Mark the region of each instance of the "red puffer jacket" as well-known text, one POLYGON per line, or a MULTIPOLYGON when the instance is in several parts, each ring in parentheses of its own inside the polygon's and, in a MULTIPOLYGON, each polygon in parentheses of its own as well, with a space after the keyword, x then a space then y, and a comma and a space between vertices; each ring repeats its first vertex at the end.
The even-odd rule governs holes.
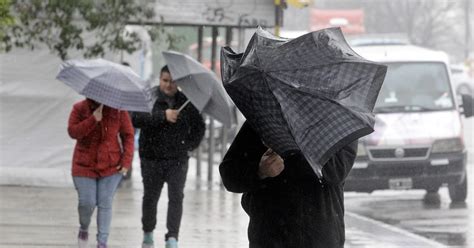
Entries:
POLYGON ((116 167, 120 165, 126 168, 130 168, 132 163, 134 148, 134 130, 128 112, 115 109, 105 106, 103 108, 103 119, 98 123, 93 116, 93 112, 98 106, 91 100, 87 99, 75 104, 69 118, 68 131, 70 137, 77 140, 73 156, 72 167, 72 175, 96 178, 101 177, 109 176, 117 172, 116 167), (120 139, 122 144, 118 140, 120 139))

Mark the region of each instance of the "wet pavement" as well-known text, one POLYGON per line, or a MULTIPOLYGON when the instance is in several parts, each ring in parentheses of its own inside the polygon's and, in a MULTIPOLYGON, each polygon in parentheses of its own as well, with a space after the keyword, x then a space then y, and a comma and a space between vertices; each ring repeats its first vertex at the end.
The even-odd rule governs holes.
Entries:
MULTIPOLYGON (((0 220, 0 247, 75 247, 78 217, 76 211, 76 192, 71 188, 12 187, 2 186, 0 190, 2 200, 0 206, 1 213, 0 220)), ((230 193, 220 190, 200 190, 188 189, 185 193, 185 206, 181 232, 180 247, 226 247, 230 248, 248 247, 246 230, 248 222, 248 218, 240 207, 240 195, 230 193)), ((436 243, 430 241, 402 230, 349 212, 346 217, 347 231, 347 242, 346 247, 443 247, 436 243)), ((132 188, 121 188, 116 197, 114 204, 112 228, 109 240, 110 247, 140 247, 142 234, 140 221, 141 205, 141 190, 132 188)), ((159 201, 157 230, 155 232, 155 239, 158 247, 165 247, 162 238, 164 234, 167 196, 159 201)), ((93 222, 90 229, 92 236, 96 231, 96 226, 93 222)))
POLYGON ((390 225, 444 244, 449 247, 462 247, 464 248, 473 247, 474 241, 474 214, 472 210, 472 202, 457 204, 452 204, 448 198, 447 188, 441 188, 439 194, 432 194, 426 195, 423 190, 417 190, 402 192, 393 191, 377 192, 370 195, 368 194, 346 193, 346 209, 351 212, 386 223, 390 225))
MULTIPOLYGON (((346 247, 369 248, 387 247, 396 248, 400 247, 417 248, 446 247, 474 247, 474 229, 473 196, 469 195, 466 204, 451 204, 445 186, 438 194, 426 196, 423 190, 403 191, 378 191, 371 194, 346 192, 346 247)), ((71 184, 63 187, 40 187, 0 186, 0 248, 36 247, 40 248, 53 247, 75 247, 78 224, 78 218, 76 209, 77 195, 71 184)), ((214 166, 212 183, 205 181, 207 164, 203 163, 202 167, 201 178, 196 177, 195 160, 191 159, 185 193, 185 201, 180 240, 180 248, 227 248, 248 247, 247 236, 248 217, 240 207, 240 195, 227 192, 221 188, 217 166, 214 166)), ((139 168, 139 161, 135 158, 133 178, 120 188, 114 201, 112 228, 109 240, 110 248, 129 248, 140 247, 142 235, 140 222, 142 187, 139 168)), ((158 206, 158 220, 155 238, 158 247, 164 247, 164 240, 167 197, 166 186, 158 206)), ((469 176, 474 179, 472 157, 472 138, 468 139, 469 158, 469 176)), ((97 228, 93 221, 90 231, 92 241, 97 228)), ((469 124, 467 135, 472 135, 472 120, 469 124)), ((469 189, 473 190, 474 180, 469 180, 469 189)))
MULTIPOLYGON (((77 197, 73 187, 38 187, 0 186, 0 247, 11 248, 23 247, 27 248, 34 247, 42 248, 49 247, 75 247, 78 224, 78 218, 76 208, 77 197)), ((180 247, 185 248, 235 248, 248 247, 247 236, 248 217, 240 207, 240 195, 227 192, 221 189, 217 173, 211 184, 207 184, 203 179, 196 178, 194 169, 190 169, 185 192, 185 203, 180 238, 180 247)), ((110 248, 129 248, 140 247, 142 235, 140 221, 142 188, 138 166, 133 177, 119 189, 114 202, 112 228, 109 240, 110 248)), ((443 247, 437 243, 395 227, 348 212, 346 216, 346 247, 443 247)), ((167 192, 165 187, 158 206, 158 221, 155 233, 156 247, 164 247, 165 220, 166 216, 167 192)), ((96 230, 96 226, 93 220, 90 230, 92 241, 96 230)), ((205 169, 202 175, 207 175, 205 169)), ((96 244, 91 243, 91 247, 96 244)))

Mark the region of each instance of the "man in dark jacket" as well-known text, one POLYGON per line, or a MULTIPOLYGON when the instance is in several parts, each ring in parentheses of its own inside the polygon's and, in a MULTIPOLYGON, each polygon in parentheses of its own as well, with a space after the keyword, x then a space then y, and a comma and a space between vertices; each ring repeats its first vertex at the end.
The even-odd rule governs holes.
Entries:
POLYGON ((176 248, 183 208, 184 189, 188 167, 189 152, 198 147, 204 135, 205 125, 202 117, 192 104, 188 104, 180 111, 176 110, 186 103, 187 99, 177 88, 171 77, 168 67, 164 66, 160 73, 160 84, 157 92, 157 99, 153 107, 152 113, 132 113, 132 121, 134 126, 141 129, 139 140, 139 151, 144 189, 144 193, 142 205, 142 225, 144 236, 142 247, 146 248, 153 247, 153 234, 156 224, 157 205, 164 183, 168 183, 168 201, 167 226, 168 232, 165 236, 166 247, 176 248))
POLYGON ((323 179, 319 180, 302 154, 297 151, 286 154, 281 157, 264 145, 256 132, 245 122, 220 165, 220 171, 224 185, 230 192, 243 193, 242 206, 250 218, 248 233, 250 248, 336 248, 343 247, 345 239, 343 193, 343 182, 352 167, 356 154, 357 140, 338 151, 334 155, 323 167, 323 179))

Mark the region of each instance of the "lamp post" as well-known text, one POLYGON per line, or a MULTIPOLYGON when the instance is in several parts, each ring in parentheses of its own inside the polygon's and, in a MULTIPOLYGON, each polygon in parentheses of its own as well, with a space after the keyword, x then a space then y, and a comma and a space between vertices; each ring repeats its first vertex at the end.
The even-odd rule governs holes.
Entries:
POLYGON ((313 1, 311 0, 274 0, 275 10, 275 35, 279 36, 280 34, 280 30, 283 23, 283 9, 287 7, 287 5, 289 5, 295 8, 301 9, 309 6, 312 5, 313 1))
POLYGON ((282 19, 282 0, 274 0, 275 8, 275 35, 279 37, 281 25, 282 19))

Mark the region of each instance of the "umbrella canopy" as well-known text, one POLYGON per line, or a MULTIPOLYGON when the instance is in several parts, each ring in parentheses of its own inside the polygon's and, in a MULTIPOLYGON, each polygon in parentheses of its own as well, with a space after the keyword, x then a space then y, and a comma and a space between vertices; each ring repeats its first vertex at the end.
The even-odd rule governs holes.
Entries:
POLYGON ((312 167, 318 177, 322 177, 322 167, 335 152, 349 143, 372 132, 375 121, 372 111, 386 72, 386 66, 367 61, 352 50, 346 42, 339 28, 333 28, 316 31, 294 39, 284 39, 273 35, 259 27, 249 43, 244 53, 236 54, 229 47, 221 49, 221 73, 225 89, 254 129, 258 132, 265 143, 282 156, 297 150, 301 151, 312 167))
POLYGON ((143 80, 129 67, 118 64, 102 59, 82 60, 84 59, 74 59, 63 62, 60 66, 60 70, 56 78, 72 88, 80 94, 86 97, 108 106, 118 109, 143 112, 151 112, 152 104, 149 83, 143 80))
POLYGON ((215 74, 190 56, 174 51, 162 52, 165 59, 173 79, 196 108, 201 112, 206 113, 227 126, 231 125, 232 116, 227 94, 222 84, 215 74))

